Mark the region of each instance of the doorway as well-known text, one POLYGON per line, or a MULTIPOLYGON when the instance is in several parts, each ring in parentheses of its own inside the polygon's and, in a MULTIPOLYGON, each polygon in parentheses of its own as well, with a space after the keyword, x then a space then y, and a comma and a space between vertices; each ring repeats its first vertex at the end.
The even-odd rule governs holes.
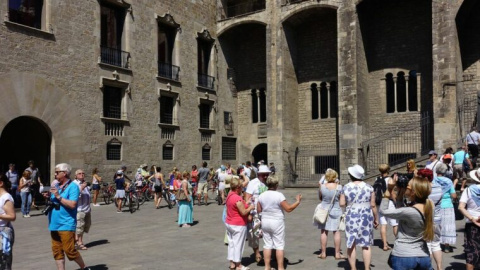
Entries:
POLYGON ((0 151, 2 154, 0 157, 0 170, 4 172, 8 171, 8 163, 15 163, 16 169, 20 175, 28 166, 28 161, 33 160, 41 173, 40 177, 43 184, 47 186, 50 182, 50 155, 52 138, 51 131, 45 123, 37 118, 25 116, 21 116, 10 121, 5 127, 1 133, 0 140, 0 151))
POLYGON ((254 164, 256 164, 260 161, 263 160, 265 165, 268 165, 268 147, 266 143, 262 143, 260 144, 259 144, 253 149, 252 154, 254 162, 254 164))

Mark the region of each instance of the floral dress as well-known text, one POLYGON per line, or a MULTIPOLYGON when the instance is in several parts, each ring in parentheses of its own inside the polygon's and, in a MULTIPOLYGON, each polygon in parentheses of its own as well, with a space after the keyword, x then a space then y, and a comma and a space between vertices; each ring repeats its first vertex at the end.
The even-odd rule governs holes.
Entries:
POLYGON ((351 248, 355 242, 357 246, 364 247, 372 246, 374 238, 373 235, 373 228, 374 218, 370 203, 373 191, 373 187, 363 182, 359 184, 349 183, 343 187, 343 193, 345 196, 347 206, 346 215, 346 243, 348 248, 351 248))

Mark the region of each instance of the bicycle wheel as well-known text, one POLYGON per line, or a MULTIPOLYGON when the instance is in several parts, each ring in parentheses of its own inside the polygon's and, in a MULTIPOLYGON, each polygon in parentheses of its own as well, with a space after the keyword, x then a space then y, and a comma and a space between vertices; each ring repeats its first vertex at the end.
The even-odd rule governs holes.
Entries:
POLYGON ((146 199, 146 200, 151 201, 154 199, 154 193, 151 189, 147 189, 144 193, 144 195, 146 199))
POLYGON ((208 200, 212 200, 216 199, 216 194, 214 189, 208 189, 207 193, 208 197, 208 200))
MULTIPOLYGON (((138 194, 134 196, 133 201, 135 207, 136 205, 136 209, 139 210, 140 204, 140 198, 138 197, 140 197, 138 194)), ((142 196, 143 198, 143 195, 142 196)))
POLYGON ((111 203, 112 199, 110 195, 111 194, 109 194, 105 192, 104 192, 103 196, 105 204, 107 205, 111 203))
POLYGON ((216 191, 217 195, 216 198, 218 205, 222 205, 222 201, 221 194, 217 189, 217 193, 216 191))
MULTIPOLYGON (((134 194, 130 195, 129 202, 128 204, 130 213, 134 213, 137 209, 136 205, 135 204, 136 198, 135 200, 136 196, 137 195, 134 194)), ((137 201, 138 203, 138 200, 137 201)))
POLYGON ((144 193, 138 192, 136 194, 137 199, 138 197, 139 205, 143 205, 146 199, 146 196, 145 198, 144 193))

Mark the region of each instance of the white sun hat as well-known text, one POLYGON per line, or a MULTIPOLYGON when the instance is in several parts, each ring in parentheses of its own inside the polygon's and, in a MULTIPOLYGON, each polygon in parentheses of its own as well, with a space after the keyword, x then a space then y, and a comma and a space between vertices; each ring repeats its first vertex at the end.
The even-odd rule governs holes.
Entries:
POLYGON ((258 172, 259 174, 262 173, 271 173, 271 172, 267 165, 260 165, 259 168, 258 172))
POLYGON ((348 173, 352 176, 357 179, 363 179, 364 177, 364 172, 365 174, 364 168, 359 165, 355 165, 348 168, 348 173))
POLYGON ((471 178, 477 182, 480 182, 480 167, 479 169, 470 171, 470 173, 469 173, 471 178))

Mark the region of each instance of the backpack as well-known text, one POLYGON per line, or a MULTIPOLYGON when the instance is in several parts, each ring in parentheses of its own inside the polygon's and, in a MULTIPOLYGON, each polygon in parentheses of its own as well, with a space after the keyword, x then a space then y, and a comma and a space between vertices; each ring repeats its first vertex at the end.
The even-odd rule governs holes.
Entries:
POLYGON ((387 190, 387 186, 385 182, 385 177, 379 176, 375 181, 373 186, 375 195, 375 201, 376 205, 380 205, 383 197, 383 195, 386 191, 387 190))

